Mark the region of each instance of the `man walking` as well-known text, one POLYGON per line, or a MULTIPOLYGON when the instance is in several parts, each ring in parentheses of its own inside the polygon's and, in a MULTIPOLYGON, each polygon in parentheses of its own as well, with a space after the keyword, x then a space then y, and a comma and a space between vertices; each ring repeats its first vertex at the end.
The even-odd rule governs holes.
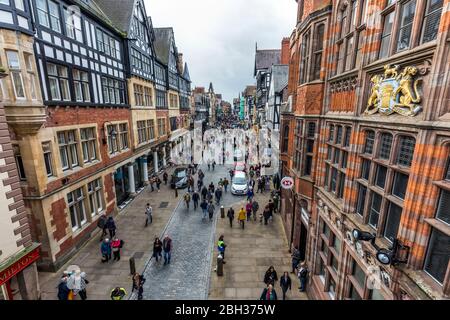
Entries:
POLYGON ((208 212, 208 204, 206 200, 207 199, 203 199, 200 205, 201 209, 202 209, 203 215, 202 220, 206 220, 206 219, 208 212))
POLYGON ((297 246, 295 247, 294 248, 291 256, 292 258, 292 273, 295 273, 296 268, 297 269, 299 262, 300 264, 301 255, 299 250, 297 246))
POLYGON ((299 269, 298 273, 298 277, 300 281, 300 288, 299 286, 300 292, 304 292, 306 289, 306 285, 308 273, 308 268, 307 270, 306 262, 302 262, 299 269))
POLYGON ((210 222, 212 221, 214 212, 215 211, 215 207, 212 201, 211 200, 208 206, 208 210, 207 208, 208 211, 210 222))
POLYGON ((234 218, 235 213, 233 208, 231 207, 230 207, 227 213, 227 217, 228 217, 230 224, 231 229, 232 227, 232 226, 234 218))
POLYGON ((198 206, 199 198, 200 200, 200 194, 199 196, 198 192, 194 191, 193 196, 192 194, 192 198, 194 205, 194 210, 196 210, 198 206))
POLYGON ((152 224, 152 208, 148 202, 147 205, 145 212, 146 216, 146 217, 145 227, 147 227, 148 223, 152 224))
POLYGON ((226 194, 227 192, 227 190, 229 183, 228 179, 225 177, 223 181, 223 185, 225 192, 226 194))
POLYGON ((111 239, 115 236, 116 230, 116 226, 114 220, 112 216, 110 216, 107 221, 106 226, 109 232, 110 238, 111 239))
POLYGON ((187 210, 189 211, 189 205, 191 198, 190 194, 188 193, 187 192, 184 196, 184 202, 185 200, 187 210))
POLYGON ((163 247, 164 261, 164 265, 169 264, 170 264, 172 247, 172 239, 168 236, 170 235, 166 235, 163 241, 163 247))
POLYGON ((255 199, 252 204, 252 209, 254 221, 258 220, 257 219, 257 212, 259 208, 259 205, 257 201, 255 199))
POLYGON ((215 192, 216 204, 219 205, 220 203, 221 198, 222 194, 222 192, 221 187, 218 187, 215 192))
POLYGON ((202 198, 205 200, 208 193, 208 188, 207 190, 206 186, 203 186, 202 191, 201 189, 202 198))
POLYGON ((167 185, 168 179, 168 175, 166 171, 163 173, 163 180, 165 185, 167 185))

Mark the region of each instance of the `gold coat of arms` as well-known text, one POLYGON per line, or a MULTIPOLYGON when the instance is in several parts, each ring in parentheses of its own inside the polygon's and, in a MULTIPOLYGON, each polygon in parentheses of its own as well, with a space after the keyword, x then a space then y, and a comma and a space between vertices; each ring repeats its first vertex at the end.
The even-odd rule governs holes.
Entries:
POLYGON ((400 74, 399 70, 400 66, 396 65, 392 67, 387 64, 384 68, 384 75, 376 75, 371 78, 372 88, 365 114, 374 114, 378 112, 384 115, 389 115, 395 113, 407 116, 416 116, 423 108, 419 105, 421 98, 418 87, 420 79, 414 79, 418 71, 416 67, 406 66, 400 74))

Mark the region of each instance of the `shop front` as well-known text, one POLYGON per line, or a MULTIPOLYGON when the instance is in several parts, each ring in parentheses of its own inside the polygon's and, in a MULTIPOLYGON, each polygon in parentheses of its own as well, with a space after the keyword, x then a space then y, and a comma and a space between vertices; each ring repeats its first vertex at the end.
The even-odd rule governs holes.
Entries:
POLYGON ((39 290, 37 269, 36 262, 40 256, 39 252, 40 244, 33 243, 30 247, 26 248, 0 265, 0 300, 34 300, 39 299, 39 290))
POLYGON ((129 179, 128 167, 129 166, 125 165, 119 168, 118 168, 114 175, 115 188, 117 205, 119 206, 123 204, 130 196, 129 179))
POLYGON ((143 159, 139 158, 133 163, 134 176, 135 184, 135 190, 139 190, 141 188, 145 185, 143 169, 143 167, 142 167, 144 163, 143 159))

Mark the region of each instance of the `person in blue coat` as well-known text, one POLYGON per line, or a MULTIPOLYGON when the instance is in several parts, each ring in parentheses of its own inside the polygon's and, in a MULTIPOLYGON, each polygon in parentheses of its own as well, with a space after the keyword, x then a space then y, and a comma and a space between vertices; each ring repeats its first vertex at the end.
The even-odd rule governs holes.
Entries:
POLYGON ((111 255, 112 251, 111 244, 108 238, 107 238, 102 242, 101 246, 102 262, 107 262, 111 259, 111 255))

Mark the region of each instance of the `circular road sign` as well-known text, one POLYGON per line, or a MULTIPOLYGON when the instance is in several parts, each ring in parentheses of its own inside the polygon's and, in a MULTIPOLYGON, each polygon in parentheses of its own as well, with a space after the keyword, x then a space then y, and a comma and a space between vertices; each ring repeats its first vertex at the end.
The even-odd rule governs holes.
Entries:
POLYGON ((290 177, 284 177, 281 181, 281 185, 283 189, 292 189, 294 185, 294 180, 290 177))

